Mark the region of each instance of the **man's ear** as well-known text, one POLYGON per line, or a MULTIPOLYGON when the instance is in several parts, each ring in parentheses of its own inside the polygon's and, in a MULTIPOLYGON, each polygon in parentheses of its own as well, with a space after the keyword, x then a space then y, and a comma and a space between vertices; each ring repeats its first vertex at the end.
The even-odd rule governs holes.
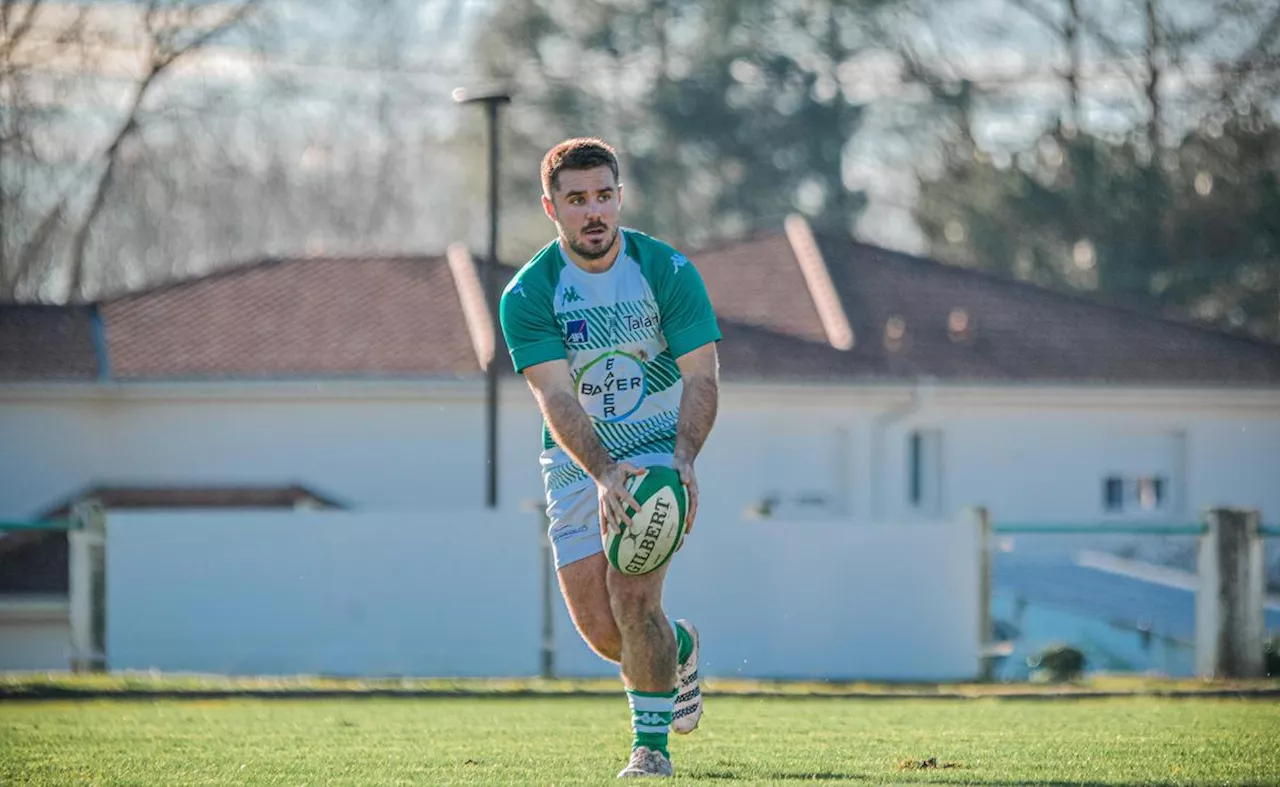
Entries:
POLYGON ((544 212, 548 219, 554 223, 558 221, 555 206, 552 200, 544 194, 541 199, 544 212))

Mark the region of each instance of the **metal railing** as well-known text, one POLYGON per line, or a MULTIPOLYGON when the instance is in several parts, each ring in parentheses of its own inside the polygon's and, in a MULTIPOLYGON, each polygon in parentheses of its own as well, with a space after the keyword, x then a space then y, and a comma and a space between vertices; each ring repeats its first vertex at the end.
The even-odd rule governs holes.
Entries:
POLYGON ((45 531, 63 531, 72 530, 78 527, 72 520, 62 519, 57 519, 38 522, 10 521, 0 520, 0 532, 45 531))
MULTIPOLYGON (((992 679, 997 643, 993 642, 992 618, 993 570, 992 537, 1006 535, 1043 535, 1166 536, 1193 537, 1200 540, 1199 548, 1204 550, 1207 536, 1214 542, 1211 549, 1225 548, 1213 535, 1210 522, 1216 516, 1246 517, 1253 519, 1253 525, 1240 532, 1253 531, 1244 538, 1280 538, 1280 526, 1260 522, 1257 511, 1241 511, 1225 509, 1206 512, 1206 520, 1201 522, 1152 521, 1148 522, 1118 521, 1062 522, 1039 522, 993 521, 987 509, 979 507, 970 510, 980 528, 982 546, 979 556, 979 567, 981 675, 984 680, 992 679)), ((1240 640, 1240 633, 1224 629, 1215 639, 1240 640)), ((1235 543, 1242 543, 1229 538, 1226 542, 1231 550, 1240 549, 1235 543)), ((1196 648, 1205 647, 1205 643, 1197 642, 1196 648)), ((1245 592, 1240 598, 1253 595, 1245 592)), ((1234 662, 1228 669, 1236 669, 1234 662)), ((1260 606, 1256 613, 1263 614, 1260 606)), ((1202 575, 1201 582, 1207 581, 1202 575)))
POLYGON ((1065 523, 1039 523, 991 522, 990 531, 994 534, 1039 534, 1092 535, 1096 534, 1113 535, 1164 535, 1201 536, 1207 532, 1207 525, 1203 523, 1157 523, 1105 522, 1065 523))

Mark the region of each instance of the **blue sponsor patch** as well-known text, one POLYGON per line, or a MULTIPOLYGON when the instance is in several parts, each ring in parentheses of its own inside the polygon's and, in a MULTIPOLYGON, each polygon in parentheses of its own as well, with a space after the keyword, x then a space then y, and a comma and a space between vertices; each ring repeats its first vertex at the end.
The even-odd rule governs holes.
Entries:
POLYGON ((573 343, 583 344, 588 342, 588 331, 587 320, 585 319, 569 320, 565 322, 566 342, 573 343))

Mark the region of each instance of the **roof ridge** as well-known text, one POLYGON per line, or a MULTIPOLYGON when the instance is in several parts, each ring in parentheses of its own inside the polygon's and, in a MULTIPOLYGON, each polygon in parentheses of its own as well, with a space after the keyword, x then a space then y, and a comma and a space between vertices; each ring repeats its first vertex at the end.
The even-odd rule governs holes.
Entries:
POLYGON ((829 268, 817 243, 809 223, 801 215, 792 213, 784 221, 786 236, 803 277, 829 343, 836 350, 849 350, 855 345, 855 335, 840 295, 831 278, 829 268))
POLYGON ((948 263, 935 258, 914 254, 860 241, 854 238, 842 238, 835 236, 865 250, 886 255, 952 274, 986 281, 1089 307, 1188 330, 1208 336, 1240 342, 1273 351, 1280 351, 1280 345, 1249 335, 1230 332, 1208 325, 1174 318, 1149 308, 1100 299, 1077 292, 1066 292, 1053 288, 982 269, 948 263))
POLYGON ((448 247, 446 255, 473 348, 480 368, 485 371, 493 360, 496 349, 496 340, 490 307, 486 300, 480 278, 472 257, 466 245, 461 243, 454 243, 448 247))

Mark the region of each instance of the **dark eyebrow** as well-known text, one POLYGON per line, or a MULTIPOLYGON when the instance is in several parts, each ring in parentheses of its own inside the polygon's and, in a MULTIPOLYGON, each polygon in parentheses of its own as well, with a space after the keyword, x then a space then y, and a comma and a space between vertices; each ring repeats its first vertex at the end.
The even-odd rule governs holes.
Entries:
MULTIPOLYGON (((566 199, 581 195, 585 195, 588 193, 583 190, 575 190, 564 193, 566 199)), ((615 187, 610 186, 597 191, 597 193, 612 193, 615 191, 615 187)))

